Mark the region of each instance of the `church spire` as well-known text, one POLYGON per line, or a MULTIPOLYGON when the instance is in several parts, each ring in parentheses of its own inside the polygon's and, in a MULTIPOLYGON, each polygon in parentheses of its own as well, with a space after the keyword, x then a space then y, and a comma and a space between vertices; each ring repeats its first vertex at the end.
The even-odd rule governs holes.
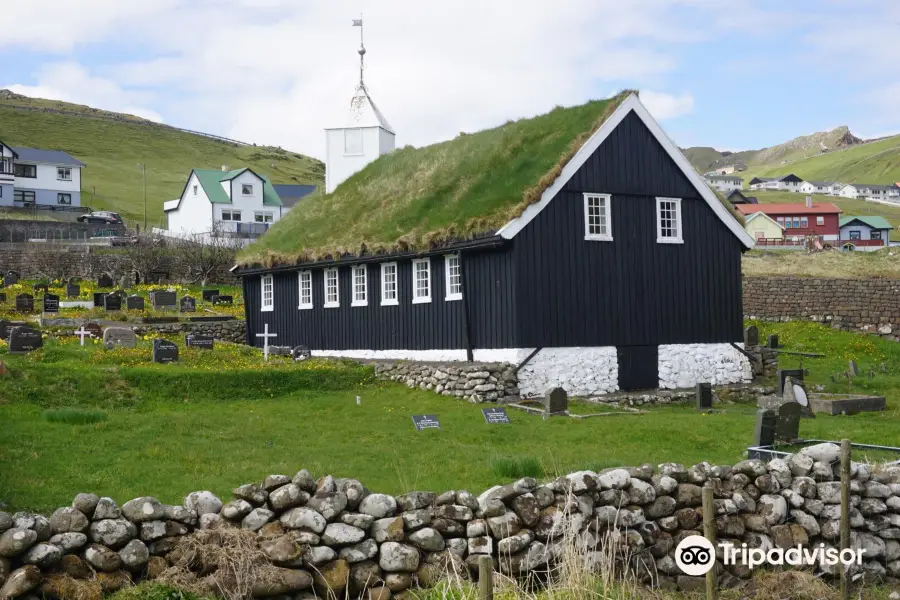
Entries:
POLYGON ((360 27, 360 46, 358 52, 360 59, 360 75, 359 88, 365 89, 364 78, 364 57, 366 53, 366 50, 364 46, 363 25, 362 13, 359 19, 353 19, 353 26, 356 26, 360 27))

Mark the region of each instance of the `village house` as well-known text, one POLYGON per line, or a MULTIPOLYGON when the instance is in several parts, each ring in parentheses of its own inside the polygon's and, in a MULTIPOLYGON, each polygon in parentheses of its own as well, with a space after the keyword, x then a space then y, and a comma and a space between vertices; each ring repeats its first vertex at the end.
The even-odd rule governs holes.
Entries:
POLYGON ((751 190, 781 190, 785 191, 798 192, 803 181, 802 179, 793 174, 788 174, 783 176, 774 178, 762 177, 755 177, 751 179, 748 185, 751 190))
POLYGON ((853 250, 876 250, 888 246, 890 234, 893 227, 883 216, 847 216, 840 219, 840 239, 842 248, 853 250))
POLYGON ((317 190, 317 185, 291 184, 273 184, 274 189, 282 203, 282 217, 295 207, 296 204, 317 190))
POLYGON ((179 236, 196 235, 232 235, 242 237, 258 237, 282 217, 283 204, 274 188, 267 178, 248 168, 230 170, 223 166, 222 170, 192 169, 180 198, 163 203, 168 222, 168 233, 179 236))
POLYGON ((754 241, 700 177, 633 92, 564 109, 421 148, 406 148, 379 157, 328 194, 305 199, 309 209, 292 215, 277 240, 267 235, 250 247, 234 270, 243 280, 248 342, 261 347, 265 330, 278 336, 268 343, 309 348, 313 355, 381 359, 506 362, 519 366, 519 389, 524 396, 541 395, 549 386, 562 386, 574 394, 596 394, 619 390, 690 387, 703 380, 717 384, 747 380, 750 363, 734 346, 742 341, 741 255, 754 241))
POLYGON ((874 184, 854 184, 858 198, 873 200, 891 200, 896 201, 900 195, 900 189, 892 184, 888 185, 874 184))
POLYGON ((798 192, 806 194, 838 195, 842 187, 842 184, 838 182, 828 181, 804 181, 799 187, 798 192))
POLYGON ((746 196, 739 190, 734 190, 728 194, 726 198, 732 205, 737 204, 754 204, 758 203, 758 199, 753 196, 746 196))
POLYGON ((744 204, 734 206, 737 210, 746 216, 759 212, 763 212, 771 218, 779 225, 783 227, 783 235, 784 239, 798 242, 811 235, 817 237, 824 242, 833 243, 840 239, 839 224, 839 217, 841 210, 833 204, 827 203, 814 203, 811 198, 807 197, 805 203, 759 204, 754 205, 744 204))
POLYGON ((47 150, 25 147, 9 146, 0 141, 0 206, 24 207, 35 205, 44 205, 64 207, 81 206, 81 170, 85 165, 65 152, 57 150, 47 150))
POLYGON ((759 211, 746 216, 745 221, 745 231, 752 236, 757 244, 777 244, 784 239, 784 232, 785 228, 783 224, 778 222, 763 212, 759 211))
POLYGON ((708 185, 718 191, 725 192, 742 189, 743 184, 743 179, 739 177, 728 175, 705 175, 704 179, 708 185))

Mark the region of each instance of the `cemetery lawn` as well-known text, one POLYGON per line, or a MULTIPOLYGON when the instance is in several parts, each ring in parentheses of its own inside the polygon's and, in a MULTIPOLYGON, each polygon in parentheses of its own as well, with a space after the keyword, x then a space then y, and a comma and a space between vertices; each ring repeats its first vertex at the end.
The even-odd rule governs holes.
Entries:
MULTIPOLYGON (((165 502, 180 502, 188 492, 207 488, 226 498, 236 485, 260 480, 269 473, 293 474, 300 469, 358 478, 372 490, 394 494, 415 489, 443 490, 467 488, 474 492, 525 475, 548 478, 575 470, 671 461, 729 463, 740 460, 752 440, 755 406, 744 404, 718 405, 712 414, 699 414, 689 406, 661 406, 641 415, 606 416, 586 419, 547 419, 509 409, 510 425, 486 425, 478 406, 394 384, 373 382, 370 369, 347 362, 316 360, 295 364, 283 360, 264 365, 257 349, 221 344, 211 354, 183 351, 179 365, 149 365, 149 342, 142 340, 135 351, 80 350, 76 344, 50 341, 40 355, 10 356, 0 352, 11 373, 0 380, 0 500, 13 509, 49 510, 67 504, 78 492, 90 491, 124 501, 142 495, 153 495, 165 502), (412 427, 411 414, 436 414, 443 428, 416 432, 412 427)), ((822 384, 829 393, 847 391, 847 379, 832 384, 830 375, 847 370, 848 360, 855 358, 863 374, 852 380, 853 390, 887 395, 888 411, 844 417, 821 416, 801 422, 801 436, 879 444, 896 443, 900 415, 900 344, 875 337, 839 332, 811 323, 761 324, 761 334, 778 333, 785 348, 828 353, 826 359, 804 359, 809 385, 822 384)), ((798 358, 783 356, 782 367, 797 367, 798 358)), ((604 410, 578 405, 572 411, 582 414, 604 410)))

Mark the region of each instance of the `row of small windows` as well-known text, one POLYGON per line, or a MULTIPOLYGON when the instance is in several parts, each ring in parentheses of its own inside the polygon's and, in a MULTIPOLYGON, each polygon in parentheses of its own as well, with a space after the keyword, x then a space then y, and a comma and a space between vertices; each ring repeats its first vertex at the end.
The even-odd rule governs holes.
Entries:
MULTIPOLYGON (((585 239, 597 241, 612 241, 612 211, 610 194, 602 194, 584 193, 585 239)), ((683 243, 681 211, 680 207, 681 199, 658 197, 656 201, 657 243, 683 243)))
MULTIPOLYGON (((430 303, 432 299, 431 258, 412 260, 412 304, 430 303)), ((381 278, 381 306, 393 306, 399 304, 398 286, 398 267, 396 261, 380 264, 381 278)), ((462 279, 459 255, 445 255, 445 273, 446 301, 460 300, 462 296, 462 279)), ((369 300, 367 270, 367 265, 353 265, 351 269, 351 307, 367 306, 369 300)), ((340 306, 339 280, 337 268, 326 268, 324 272, 323 284, 324 292, 324 308, 335 308, 340 306)), ((312 271, 300 271, 298 275, 299 309, 314 309, 312 271)), ((274 310, 274 281, 272 275, 263 275, 261 282, 261 310, 265 312, 274 310)))
MULTIPOLYGON (((793 217, 777 217, 777 223, 787 229, 792 228, 808 228, 808 217, 804 216, 795 216, 793 217)), ((817 226, 824 226, 824 216, 816 216, 816 222, 817 226)))

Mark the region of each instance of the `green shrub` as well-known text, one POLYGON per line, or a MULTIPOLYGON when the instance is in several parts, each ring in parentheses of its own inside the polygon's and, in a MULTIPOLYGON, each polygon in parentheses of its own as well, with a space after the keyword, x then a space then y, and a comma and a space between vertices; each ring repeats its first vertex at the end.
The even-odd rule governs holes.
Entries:
POLYGON ((537 478, 544 475, 544 470, 540 462, 535 457, 527 456, 515 458, 497 458, 492 461, 492 468, 495 474, 499 477, 510 479, 519 479, 525 477, 530 477, 537 478))

